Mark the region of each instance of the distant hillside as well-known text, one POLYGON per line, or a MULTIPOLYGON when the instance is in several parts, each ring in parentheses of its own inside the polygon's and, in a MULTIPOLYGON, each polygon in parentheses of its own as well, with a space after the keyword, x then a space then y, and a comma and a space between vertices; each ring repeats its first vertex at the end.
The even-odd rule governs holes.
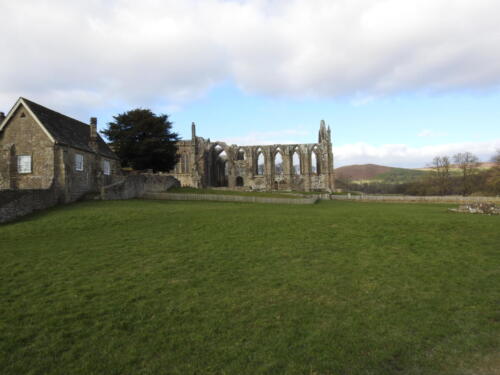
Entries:
POLYGON ((366 180, 371 179, 380 174, 389 172, 393 168, 374 164, 364 164, 362 165, 350 165, 341 167, 335 169, 336 177, 338 179, 362 180, 366 180))
POLYGON ((411 181, 416 179, 427 173, 426 171, 422 170, 399 168, 384 166, 373 164, 366 164, 362 165, 351 165, 342 167, 335 169, 337 179, 342 180, 348 180, 352 182, 360 181, 376 181, 388 183, 402 183, 411 181))
MULTIPOLYGON (((496 164, 493 162, 482 162, 478 163, 478 168, 481 169, 486 169, 493 168, 496 164)), ((428 171, 433 169, 430 167, 425 167, 421 168, 417 168, 416 170, 428 171)), ((455 169, 459 169, 458 165, 454 164, 451 164, 450 166, 452 170, 455 169)))

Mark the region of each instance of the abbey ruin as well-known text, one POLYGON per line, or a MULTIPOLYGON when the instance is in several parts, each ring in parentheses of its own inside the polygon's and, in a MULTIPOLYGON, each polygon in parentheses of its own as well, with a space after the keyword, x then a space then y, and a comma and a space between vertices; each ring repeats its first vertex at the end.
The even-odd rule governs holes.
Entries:
POLYGON ((199 188, 218 187, 226 187, 233 189, 268 191, 275 190, 318 191, 332 192, 334 188, 334 179, 333 158, 330 127, 321 120, 317 143, 305 144, 283 144, 248 146, 229 145, 223 142, 212 142, 196 135, 196 126, 192 124, 192 140, 181 140, 178 144, 179 161, 174 170, 170 174, 179 180, 183 186, 199 188))

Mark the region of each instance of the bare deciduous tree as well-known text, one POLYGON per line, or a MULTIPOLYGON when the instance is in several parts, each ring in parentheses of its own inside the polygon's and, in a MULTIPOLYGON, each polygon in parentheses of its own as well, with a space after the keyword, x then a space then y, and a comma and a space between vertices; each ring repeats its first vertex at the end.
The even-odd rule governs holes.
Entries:
POLYGON ((451 164, 449 156, 436 156, 432 162, 432 168, 434 169, 435 175, 437 182, 438 187, 438 191, 440 195, 445 195, 449 193, 450 189, 450 170, 451 164))
POLYGON ((463 153, 459 153, 453 156, 453 159, 458 168, 461 170, 462 178, 462 191, 463 195, 468 195, 471 191, 471 176, 476 172, 478 164, 478 157, 469 152, 465 152, 463 153))

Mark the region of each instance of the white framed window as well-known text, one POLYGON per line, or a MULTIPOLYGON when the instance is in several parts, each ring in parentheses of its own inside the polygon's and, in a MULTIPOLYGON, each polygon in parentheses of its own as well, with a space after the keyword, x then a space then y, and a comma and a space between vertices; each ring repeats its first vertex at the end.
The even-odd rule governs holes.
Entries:
POLYGON ((31 155, 19 155, 17 158, 17 169, 18 173, 31 173, 32 171, 32 162, 31 155))
POLYGON ((108 160, 103 160, 103 174, 106 175, 110 175, 111 173, 111 168, 110 161, 108 160))
POLYGON ((82 154, 75 154, 75 170, 78 171, 83 171, 84 167, 84 159, 82 154))

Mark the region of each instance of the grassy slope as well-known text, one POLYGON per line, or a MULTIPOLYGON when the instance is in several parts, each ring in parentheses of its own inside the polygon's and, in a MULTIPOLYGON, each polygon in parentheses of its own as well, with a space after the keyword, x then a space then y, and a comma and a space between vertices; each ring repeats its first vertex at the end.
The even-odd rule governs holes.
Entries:
POLYGON ((401 183, 410 182, 415 180, 423 176, 428 173, 424 171, 411 169, 399 168, 392 168, 389 172, 383 173, 376 176, 369 181, 374 182, 376 181, 386 183, 401 183))
MULTIPOLYGON (((389 167, 390 168, 387 172, 380 173, 368 178, 352 179, 352 182, 365 183, 372 183, 377 182, 389 184, 398 184, 410 182, 417 180, 433 172, 433 168, 427 168, 413 169, 389 167)), ((451 168, 450 171, 451 176, 461 176, 462 172, 460 168, 451 168)), ((492 163, 480 163, 478 170, 485 170, 491 168, 492 163)))
POLYGON ((347 182, 348 180, 352 182, 364 183, 377 182, 394 184, 392 183, 403 183, 413 181, 423 176, 428 173, 428 171, 413 169, 399 168, 384 166, 373 164, 366 164, 364 165, 353 165, 341 167, 335 170, 338 179, 347 182))
POLYGON ((345 180, 367 180, 372 178, 380 174, 385 173, 390 171, 392 167, 385 166, 374 164, 364 164, 360 165, 356 164, 340 167, 335 169, 335 172, 338 179, 345 180))
POLYGON ((500 217, 453 214, 446 212, 446 206, 335 202, 325 202, 312 206, 277 206, 229 203, 150 201, 83 202, 52 210, 0 228, 0 367, 2 374, 223 374, 462 374, 461 369, 480 369, 498 365, 499 312, 498 308, 500 217))

